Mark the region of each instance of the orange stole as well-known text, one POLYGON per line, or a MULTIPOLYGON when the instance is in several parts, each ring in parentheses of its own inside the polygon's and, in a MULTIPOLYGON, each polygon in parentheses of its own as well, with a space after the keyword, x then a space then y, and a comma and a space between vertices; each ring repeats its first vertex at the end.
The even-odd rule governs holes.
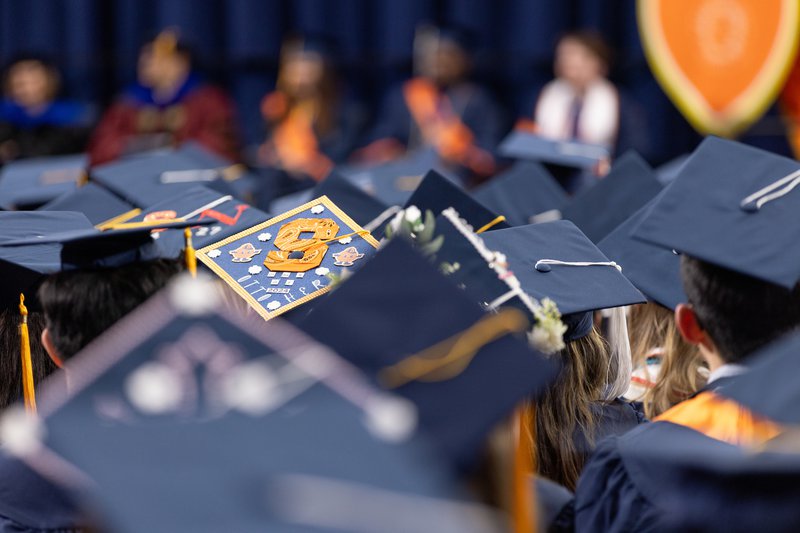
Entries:
POLYGON ((730 444, 748 447, 760 446, 782 432, 782 428, 778 425, 754 414, 750 411, 732 400, 725 399, 712 392, 701 392, 696 396, 678 404, 655 418, 655 421, 665 421, 689 427, 710 437, 730 444))
MULTIPOLYGON (((287 170, 302 172, 310 176, 317 181, 324 179, 333 167, 333 163, 324 154, 319 151, 318 141, 313 129, 313 112, 308 106, 298 105, 288 110, 283 119, 275 126, 272 137, 273 145, 280 164, 287 170)), ((266 97, 262 109, 267 119, 271 118, 269 111, 276 106, 275 99, 282 99, 281 103, 286 104, 285 97, 279 93, 272 93, 266 97)))
POLYGON ((447 161, 459 164, 469 168, 478 175, 490 175, 494 170, 494 162, 491 155, 474 144, 474 136, 471 131, 452 110, 446 96, 440 92, 433 83, 421 78, 415 78, 404 83, 403 92, 406 104, 414 121, 420 130, 425 141, 434 147, 441 157, 447 161), (439 105, 440 100, 444 104, 441 109, 439 105))

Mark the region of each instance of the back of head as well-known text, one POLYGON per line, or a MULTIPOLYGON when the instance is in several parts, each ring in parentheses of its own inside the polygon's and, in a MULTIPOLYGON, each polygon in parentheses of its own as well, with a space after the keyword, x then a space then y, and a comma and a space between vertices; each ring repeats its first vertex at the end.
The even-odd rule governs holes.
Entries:
MULTIPOLYGON (((21 343, 19 327, 21 316, 13 309, 0 310, 0 411, 23 398, 23 386, 22 367, 20 349, 21 343)), ((30 311, 27 320, 30 342, 33 375, 35 384, 45 378, 57 368, 47 355, 40 341, 41 333, 44 328, 45 319, 42 313, 30 311)))
POLYGON ((709 335, 714 342, 721 358, 728 363, 740 362, 753 352, 786 333, 800 327, 800 286, 795 286, 792 290, 748 276, 684 255, 681 260, 681 273, 688 301, 692 305, 700 325, 709 335))
POLYGON ((181 263, 176 260, 159 259, 152 261, 135 263, 115 268, 67 271, 52 275, 40 286, 39 297, 46 319, 46 324, 55 348, 63 359, 69 359, 115 323, 166 285, 171 278, 181 270, 181 263))

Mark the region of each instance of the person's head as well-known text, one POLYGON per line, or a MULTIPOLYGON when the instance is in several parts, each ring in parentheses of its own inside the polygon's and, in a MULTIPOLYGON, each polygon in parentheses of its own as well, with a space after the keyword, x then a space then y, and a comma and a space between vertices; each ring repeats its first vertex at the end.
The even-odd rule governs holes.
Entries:
POLYGON ((610 49, 601 36, 595 32, 582 30, 567 33, 560 38, 556 47, 555 60, 555 73, 556 77, 565 81, 579 91, 583 91, 592 83, 608 75, 611 62, 611 54, 610 49))
POLYGON ((32 56, 21 56, 13 60, 5 69, 3 79, 4 91, 7 98, 24 108, 31 109, 41 108, 51 102, 57 95, 60 85, 60 78, 58 70, 53 63, 41 57, 32 56))
POLYGON ((166 285, 169 280, 182 269, 182 263, 177 260, 160 259, 152 261, 136 263, 114 268, 67 271, 49 276, 39 289, 39 297, 47 325, 42 333, 42 344, 52 358, 58 363, 69 359, 115 323, 166 285))
POLYGON ((748 276, 684 255, 681 259, 681 274, 688 303, 679 305, 675 313, 675 320, 681 334, 688 342, 697 346, 712 369, 720 364, 741 362, 750 354, 786 333, 800 327, 800 285, 792 290, 748 276))
POLYGON ((630 398, 643 402, 646 416, 652 419, 676 404, 687 399, 705 384, 703 360, 696 346, 687 343, 681 336, 676 327, 673 311, 656 303, 651 302, 630 308, 630 331, 633 363, 635 367, 643 367, 647 365, 647 358, 657 350, 660 361, 660 369, 652 387, 646 389, 640 398, 630 398))
POLYGON ((176 32, 167 30, 161 33, 151 41, 145 43, 140 50, 137 69, 138 82, 142 85, 151 89, 165 91, 177 89, 184 82, 191 72, 192 64, 191 52, 185 44, 179 40, 176 32))
POLYGON ((556 355, 560 360, 562 368, 558 379, 535 404, 535 444, 538 473, 573 490, 588 453, 579 443, 585 442, 591 445, 593 432, 596 422, 596 415, 592 408, 593 403, 601 400, 609 380, 611 353, 608 345, 594 325, 588 334, 567 343, 565 348, 556 355))
MULTIPOLYGON (((0 310, 0 410, 5 409, 23 397, 23 383, 21 356, 20 352, 21 344, 19 326, 21 318, 16 309, 0 310)), ((48 356, 41 343, 40 339, 44 326, 45 321, 42 313, 29 311, 27 319, 34 383, 37 383, 53 372, 57 367, 48 356)))
POLYGON ((459 30, 447 30, 432 29, 421 32, 417 40, 416 61, 416 67, 420 75, 429 79, 440 87, 445 87, 461 81, 467 77, 472 67, 472 62, 468 46, 468 36, 466 32, 459 30))

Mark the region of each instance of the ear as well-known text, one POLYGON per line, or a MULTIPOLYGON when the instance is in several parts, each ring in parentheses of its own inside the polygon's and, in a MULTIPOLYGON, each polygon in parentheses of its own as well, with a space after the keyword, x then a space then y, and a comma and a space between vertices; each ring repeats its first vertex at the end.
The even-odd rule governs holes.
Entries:
POLYGON ((48 354, 51 360, 55 363, 57 367, 62 368, 63 366, 63 361, 60 354, 56 348, 51 335, 48 328, 44 328, 41 335, 41 341, 43 346, 45 350, 48 354))
POLYGON ((704 345, 708 344, 710 340, 705 331, 700 325, 691 304, 681 303, 675 308, 675 323, 682 337, 689 343, 695 345, 704 345))

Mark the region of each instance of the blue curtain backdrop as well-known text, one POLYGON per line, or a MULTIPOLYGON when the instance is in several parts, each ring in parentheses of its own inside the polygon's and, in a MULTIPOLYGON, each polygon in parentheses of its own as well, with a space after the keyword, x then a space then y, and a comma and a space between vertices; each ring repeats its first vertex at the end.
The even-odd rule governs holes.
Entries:
POLYGON ((551 77, 552 47, 559 34, 570 28, 589 27, 601 31, 617 51, 613 78, 628 95, 641 104, 647 115, 653 149, 646 156, 655 164, 692 149, 698 139, 655 82, 645 60, 636 27, 634 0, 0 0, 0 59, 5 60, 22 51, 42 52, 55 59, 64 71, 65 95, 106 105, 119 88, 133 80, 138 47, 143 40, 165 26, 179 26, 192 45, 206 75, 227 87, 238 102, 245 137, 252 143, 261 137, 261 123, 258 106, 261 96, 273 87, 281 39, 287 31, 323 33, 338 43, 340 68, 353 93, 374 107, 386 88, 409 75, 414 27, 422 21, 459 24, 474 30, 480 39, 476 75, 488 83, 508 110, 509 118, 531 113, 533 97, 551 77))

